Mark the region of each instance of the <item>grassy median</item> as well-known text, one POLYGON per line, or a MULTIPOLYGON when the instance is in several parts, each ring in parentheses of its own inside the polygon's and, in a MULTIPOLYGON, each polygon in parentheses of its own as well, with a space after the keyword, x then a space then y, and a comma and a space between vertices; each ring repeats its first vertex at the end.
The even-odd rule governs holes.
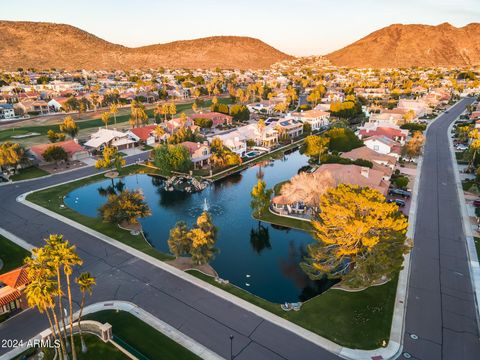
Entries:
POLYGON ((254 295, 242 289, 230 284, 219 284, 211 277, 195 270, 189 270, 188 272, 196 277, 247 301, 311 331, 340 345, 347 347, 368 350, 379 348, 389 340, 397 283, 397 278, 381 286, 371 287, 365 290, 357 292, 349 292, 335 289, 331 289, 309 300, 303 304, 301 310, 297 312, 293 311, 286 312, 282 310, 279 304, 275 304, 254 295))
POLYGON ((169 360, 181 360, 200 359, 197 356, 182 346, 136 317, 128 312, 112 310, 106 310, 86 315, 83 319, 94 320, 103 323, 107 322, 112 325, 112 331, 115 341, 120 345, 140 358, 156 359, 169 360))

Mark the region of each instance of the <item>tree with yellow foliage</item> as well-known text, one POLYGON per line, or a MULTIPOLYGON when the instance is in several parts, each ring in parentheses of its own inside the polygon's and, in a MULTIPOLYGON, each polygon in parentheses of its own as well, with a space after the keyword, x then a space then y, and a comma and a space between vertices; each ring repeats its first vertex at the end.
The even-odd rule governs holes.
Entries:
POLYGON ((65 117, 63 122, 60 126, 60 131, 67 134, 72 138, 73 138, 77 135, 79 130, 78 126, 71 116, 66 116, 68 117, 65 117))
POLYGON ((213 223, 210 215, 206 210, 197 218, 196 225, 188 232, 188 237, 191 241, 191 246, 190 253, 193 262, 199 265, 208 263, 213 257, 218 250, 215 248, 217 229, 213 223))
POLYGON ((256 185, 252 188, 251 193, 251 201, 250 205, 256 218, 259 218, 264 211, 267 211, 270 204, 270 199, 273 192, 272 189, 266 189, 266 183, 261 179, 259 179, 256 185))
POLYGON ((104 169, 115 168, 119 171, 126 163, 126 162, 121 154, 119 154, 117 148, 107 146, 103 149, 102 158, 96 161, 95 166, 98 169, 104 169))
POLYGON ((404 215, 399 212, 396 204, 386 202, 384 196, 376 190, 351 185, 341 184, 334 188, 330 188, 320 199, 320 212, 312 222, 314 229, 314 236, 318 243, 308 246, 308 255, 301 265, 305 272, 313 279, 317 279, 327 276, 331 278, 342 278, 342 284, 348 287, 366 287, 384 280, 388 280, 400 270, 403 262, 403 256, 409 249, 405 236, 408 224, 404 215))
POLYGON ((0 143, 0 170, 6 167, 15 167, 21 162, 25 155, 25 150, 17 143, 8 142, 0 143))
POLYGON ((304 144, 301 146, 300 152, 310 157, 312 160, 316 158, 319 164, 320 163, 320 159, 323 154, 327 151, 330 140, 329 138, 317 135, 310 135, 305 138, 304 144))
POLYGON ((125 190, 118 194, 112 194, 108 197, 108 201, 99 209, 103 221, 116 224, 138 224, 138 218, 143 218, 151 215, 151 211, 148 205, 145 201, 143 194, 138 190, 133 191, 125 190))
POLYGON ((420 155, 425 140, 423 134, 419 131, 415 131, 411 139, 403 146, 402 151, 402 155, 411 159, 420 155))

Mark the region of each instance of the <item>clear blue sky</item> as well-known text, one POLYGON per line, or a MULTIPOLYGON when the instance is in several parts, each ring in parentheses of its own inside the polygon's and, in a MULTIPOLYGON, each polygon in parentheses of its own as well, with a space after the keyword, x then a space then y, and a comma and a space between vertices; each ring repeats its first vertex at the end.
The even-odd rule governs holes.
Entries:
POLYGON ((419 23, 436 25, 445 22, 460 27, 472 22, 480 22, 480 0, 257 0, 156 0, 84 0, 68 1, 0 0, 0 20, 15 20, 44 21, 71 24, 112 42, 128 46, 136 46, 216 35, 238 35, 256 37, 289 54, 298 55, 324 54, 342 47, 382 27, 395 23, 419 23))

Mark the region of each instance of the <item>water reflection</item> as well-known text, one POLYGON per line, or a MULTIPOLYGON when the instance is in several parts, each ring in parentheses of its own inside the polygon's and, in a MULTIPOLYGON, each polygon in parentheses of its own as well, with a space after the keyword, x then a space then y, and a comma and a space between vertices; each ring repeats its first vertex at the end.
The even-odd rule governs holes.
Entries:
POLYGON ((262 223, 258 222, 258 228, 252 228, 250 234, 250 243, 254 251, 259 254, 265 249, 271 249, 269 230, 267 226, 262 225, 262 223))

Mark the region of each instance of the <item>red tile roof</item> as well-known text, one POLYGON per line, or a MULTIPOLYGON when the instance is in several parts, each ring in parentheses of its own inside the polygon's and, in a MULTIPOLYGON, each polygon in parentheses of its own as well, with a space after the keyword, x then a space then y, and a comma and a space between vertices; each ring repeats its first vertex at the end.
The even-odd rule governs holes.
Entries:
POLYGON ((67 153, 67 154, 71 155, 78 152, 85 151, 85 149, 80 145, 73 140, 69 140, 67 141, 52 143, 43 144, 32 146, 30 149, 31 152, 41 157, 45 150, 51 146, 53 146, 53 145, 62 147, 67 153))
POLYGON ((191 119, 204 118, 212 120, 213 124, 212 126, 214 127, 225 123, 231 123, 233 118, 232 116, 221 113, 215 112, 210 112, 206 113, 202 113, 194 114, 190 115, 191 119))
POLYGON ((11 302, 16 300, 21 297, 21 292, 15 289, 13 289, 10 291, 7 290, 5 294, 0 294, 0 306, 2 306, 6 305, 11 302))
POLYGON ((0 282, 2 282, 7 285, 13 288, 17 288, 27 284, 28 282, 28 276, 25 267, 20 267, 4 274, 0 275, 0 282))
POLYGON ((381 136, 385 136, 393 140, 396 138, 401 138, 405 139, 406 135, 402 130, 394 128, 388 127, 378 127, 374 130, 360 129, 359 133, 362 137, 381 136))
POLYGON ((134 128, 130 129, 130 132, 134 134, 138 137, 141 139, 139 140, 145 141, 150 137, 152 132, 156 127, 156 125, 149 125, 142 127, 138 128, 134 128))

